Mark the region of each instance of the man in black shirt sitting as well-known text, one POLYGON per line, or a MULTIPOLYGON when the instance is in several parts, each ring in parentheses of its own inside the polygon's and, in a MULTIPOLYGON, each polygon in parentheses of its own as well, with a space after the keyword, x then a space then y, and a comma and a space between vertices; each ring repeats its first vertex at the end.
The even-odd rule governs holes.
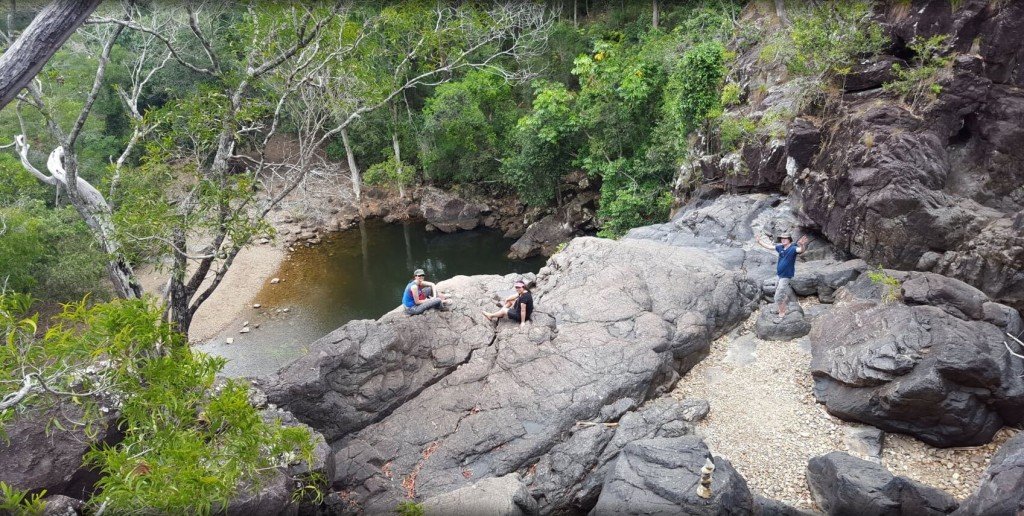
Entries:
POLYGON ((503 308, 495 312, 491 313, 484 311, 483 314, 489 321, 500 320, 503 316, 507 316, 511 320, 520 322, 521 327, 525 326, 526 321, 530 320, 533 310, 533 304, 532 295, 526 287, 526 284, 521 280, 515 282, 515 286, 516 294, 505 299, 503 308))

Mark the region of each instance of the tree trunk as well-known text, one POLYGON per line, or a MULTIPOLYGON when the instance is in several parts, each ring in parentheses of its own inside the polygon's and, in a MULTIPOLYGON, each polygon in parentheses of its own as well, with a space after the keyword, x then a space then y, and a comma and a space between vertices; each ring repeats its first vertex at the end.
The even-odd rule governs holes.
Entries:
POLYGON ((347 128, 343 128, 340 132, 346 153, 349 168, 351 176, 351 181, 354 195, 357 202, 360 200, 361 194, 361 179, 359 170, 350 143, 347 132, 347 128))
POLYGON ((50 58, 85 20, 99 4, 101 0, 55 0, 41 11, 36 16, 28 27, 0 58, 0 108, 9 103, 38 73, 50 58))
POLYGON ((58 147, 51 152, 47 161, 48 175, 37 169, 28 159, 29 146, 24 135, 20 135, 15 138, 16 150, 25 170, 44 183, 56 187, 58 193, 62 188, 68 192, 70 201, 108 257, 107 271, 117 296, 123 298, 141 298, 142 291, 126 258, 123 254, 113 226, 111 209, 102 194, 88 182, 75 173, 75 187, 70 186, 66 167, 77 167, 77 161, 71 156, 66 155, 63 147, 58 147))
POLYGON ((653 4, 652 25, 656 30, 659 26, 660 21, 660 17, 659 0, 653 0, 653 4))
MULTIPOLYGON (((396 167, 401 167, 402 165, 400 150, 400 147, 397 130, 392 132, 392 139, 394 155, 396 167)), ((405 193, 404 186, 400 178, 398 182, 399 193, 401 198, 405 198, 405 193)))
POLYGON ((775 7, 777 16, 780 20, 783 26, 789 26, 789 21, 785 9, 784 0, 775 0, 775 7))
POLYGON ((188 260, 184 250, 188 243, 182 228, 175 228, 172 239, 175 248, 172 251, 174 258, 169 285, 167 307, 169 314, 170 321, 175 328, 187 337, 192 318, 192 312, 190 308, 191 299, 194 293, 185 283, 188 260))
MULTIPOLYGON (((395 102, 391 102, 390 107, 393 121, 392 140, 395 163, 395 167, 401 167, 402 165, 399 136, 398 131, 399 124, 398 122, 397 107, 395 102)), ((398 187, 401 199, 405 197, 404 185, 399 177, 398 187)))
POLYGON ((578 28, 577 7, 577 0, 573 0, 573 20, 574 28, 578 28))

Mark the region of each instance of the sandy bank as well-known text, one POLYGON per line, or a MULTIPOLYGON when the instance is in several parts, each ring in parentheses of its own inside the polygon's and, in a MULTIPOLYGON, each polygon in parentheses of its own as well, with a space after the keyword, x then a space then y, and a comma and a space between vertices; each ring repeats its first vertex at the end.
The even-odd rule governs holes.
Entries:
MULTIPOLYGON (((189 339, 193 342, 203 342, 223 331, 231 322, 239 318, 251 305, 253 298, 277 270, 286 256, 287 252, 271 244, 257 244, 244 249, 238 254, 220 285, 197 311, 189 332, 189 339)), ((145 292, 155 295, 163 295, 166 284, 168 271, 157 271, 152 267, 146 267, 139 270, 137 274, 145 292)))

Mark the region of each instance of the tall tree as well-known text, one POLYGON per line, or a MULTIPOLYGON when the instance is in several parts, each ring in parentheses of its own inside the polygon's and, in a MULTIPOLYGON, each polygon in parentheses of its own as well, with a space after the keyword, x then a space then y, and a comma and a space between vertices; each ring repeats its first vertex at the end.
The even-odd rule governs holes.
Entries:
MULTIPOLYGON (((444 6, 429 11, 433 23, 417 25, 409 46, 381 46, 390 56, 402 56, 384 69, 389 79, 370 88, 358 75, 368 42, 395 42, 378 16, 328 4, 268 4, 254 0, 242 7, 235 4, 189 3, 181 7, 155 4, 145 10, 129 4, 123 16, 96 16, 89 22, 110 32, 102 53, 92 91, 69 137, 64 137, 50 116, 46 121, 60 146, 51 153, 49 175, 32 166, 24 136, 18 148, 25 167, 42 181, 62 183, 110 257, 117 295, 130 298, 141 293, 131 271, 131 257, 170 257, 166 316, 186 333, 197 310, 216 291, 240 250, 269 229, 265 216, 311 176, 335 173, 321 156, 322 146, 364 114, 395 104, 408 89, 444 82, 465 69, 487 69, 501 74, 505 61, 541 50, 549 21, 542 9, 530 4, 499 4, 471 13, 444 6), (109 198, 76 175, 75 139, 101 86, 111 47, 124 28, 161 45, 164 55, 154 54, 153 67, 173 62, 176 73, 188 72, 199 79, 196 88, 148 113, 140 109, 136 89, 120 93, 136 126, 128 147, 152 134, 139 165, 128 171, 124 159, 131 151, 127 147, 114 166, 111 194, 121 203, 114 213, 109 198), (294 150, 284 158, 268 153, 268 144, 286 128, 294 133, 294 150), (435 65, 424 70, 410 66, 428 56, 435 65)), ((23 100, 47 114, 46 105, 31 96, 23 100)))

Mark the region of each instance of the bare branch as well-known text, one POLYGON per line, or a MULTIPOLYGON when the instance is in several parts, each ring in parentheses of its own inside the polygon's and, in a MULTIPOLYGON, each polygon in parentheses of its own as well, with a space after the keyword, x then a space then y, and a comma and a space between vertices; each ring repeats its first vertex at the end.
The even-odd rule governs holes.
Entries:
MULTIPOLYGON (((96 72, 92 89, 87 97, 82 109, 67 139, 63 144, 69 149, 73 149, 77 139, 83 127, 100 92, 111 50, 117 38, 123 30, 124 26, 118 25, 107 39, 100 56, 96 72)), ((76 174, 75 170, 70 171, 72 177, 76 174)))
POLYGON ((22 402, 34 389, 33 375, 24 375, 22 387, 17 391, 6 395, 0 402, 0 411, 5 410, 22 402))
MULTIPOLYGON (((1024 359, 1024 354, 1020 354, 1013 351, 1010 346, 1008 342, 1004 341, 1004 345, 1009 353, 1014 356, 1019 358, 1024 359)), ((1007 332, 1006 335, 1012 339, 1024 350, 1024 343, 1017 337, 1007 332)))
POLYGON ((186 2, 186 9, 188 13, 189 22, 189 26, 191 30, 196 36, 200 42, 211 64, 213 72, 220 75, 221 69, 220 62, 213 51, 210 42, 202 32, 199 26, 198 12, 194 10, 186 2))

